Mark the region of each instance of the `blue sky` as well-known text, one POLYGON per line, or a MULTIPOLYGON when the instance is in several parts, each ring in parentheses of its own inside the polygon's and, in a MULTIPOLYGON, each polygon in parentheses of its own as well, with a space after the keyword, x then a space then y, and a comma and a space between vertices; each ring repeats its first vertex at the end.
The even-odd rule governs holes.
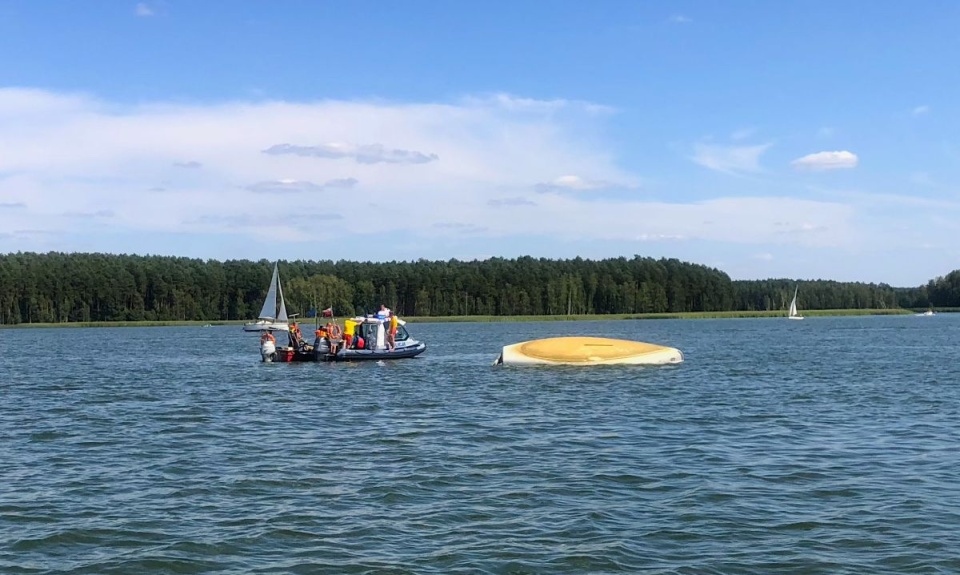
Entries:
POLYGON ((960 267, 959 106, 955 94, 960 81, 960 4, 953 2, 651 2, 188 2, 184 1, 79 3, 0 0, 0 252, 52 250, 166 254, 208 258, 400 260, 531 256, 568 257, 667 256, 718 267, 737 279, 777 277, 881 282, 911 287, 960 267))

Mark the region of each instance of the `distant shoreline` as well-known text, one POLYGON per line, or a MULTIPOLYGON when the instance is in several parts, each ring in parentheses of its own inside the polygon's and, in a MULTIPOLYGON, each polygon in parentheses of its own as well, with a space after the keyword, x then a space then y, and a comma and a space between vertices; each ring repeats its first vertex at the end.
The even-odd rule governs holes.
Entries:
MULTIPOLYGON (((411 323, 499 323, 561 321, 602 321, 625 320, 680 319, 780 318, 787 316, 785 311, 770 311, 679 312, 675 313, 617 314, 562 315, 540 316, 442 316, 432 317, 404 316, 404 320, 411 323)), ((123 321, 1 324, 0 329, 37 328, 145 327, 193 327, 233 325, 240 327, 251 320, 216 320, 212 321, 123 321)), ((841 309, 839 310, 802 310, 802 314, 807 317, 852 316, 897 315, 911 315, 927 310, 893 309, 841 309)), ((313 318, 304 318, 300 324, 314 324, 313 318)), ((952 308, 937 310, 937 313, 960 311, 952 308)))

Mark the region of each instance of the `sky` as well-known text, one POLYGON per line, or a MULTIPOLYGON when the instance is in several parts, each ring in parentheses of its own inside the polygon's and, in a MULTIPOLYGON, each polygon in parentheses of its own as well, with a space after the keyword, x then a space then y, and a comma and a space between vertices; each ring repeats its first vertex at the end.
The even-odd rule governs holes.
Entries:
POLYGON ((357 1, 285 0, 277 2, 193 0, 71 2, 0 0, 0 253, 39 251, 130 253, 225 259, 397 261, 534 257, 558 258, 667 257, 718 268, 736 279, 791 278, 873 282, 911 288, 960 267, 960 34, 960 4, 952 0, 906 3, 890 0, 704 1, 357 1))

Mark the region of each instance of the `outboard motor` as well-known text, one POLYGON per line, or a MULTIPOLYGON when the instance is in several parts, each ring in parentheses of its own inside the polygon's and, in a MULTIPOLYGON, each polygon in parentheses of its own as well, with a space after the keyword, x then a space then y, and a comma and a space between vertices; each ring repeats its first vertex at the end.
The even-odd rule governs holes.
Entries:
POLYGON ((263 362, 272 362, 276 356, 276 342, 272 339, 265 339, 261 341, 260 351, 263 362))

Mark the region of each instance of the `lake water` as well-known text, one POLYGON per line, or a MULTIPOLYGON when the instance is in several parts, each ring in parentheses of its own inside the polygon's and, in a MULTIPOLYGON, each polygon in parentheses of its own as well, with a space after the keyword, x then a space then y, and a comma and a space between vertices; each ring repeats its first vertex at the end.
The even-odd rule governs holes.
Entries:
POLYGON ((460 324, 411 324, 407 327, 430 346, 422 357, 385 364, 260 364, 257 337, 237 327, 0 330, 0 574, 309 573, 617 573, 728 574, 960 573, 960 314, 936 316, 697 320, 460 324), (491 366, 502 345, 552 335, 603 335, 671 345, 685 351, 685 364, 661 368, 509 368, 491 366))

